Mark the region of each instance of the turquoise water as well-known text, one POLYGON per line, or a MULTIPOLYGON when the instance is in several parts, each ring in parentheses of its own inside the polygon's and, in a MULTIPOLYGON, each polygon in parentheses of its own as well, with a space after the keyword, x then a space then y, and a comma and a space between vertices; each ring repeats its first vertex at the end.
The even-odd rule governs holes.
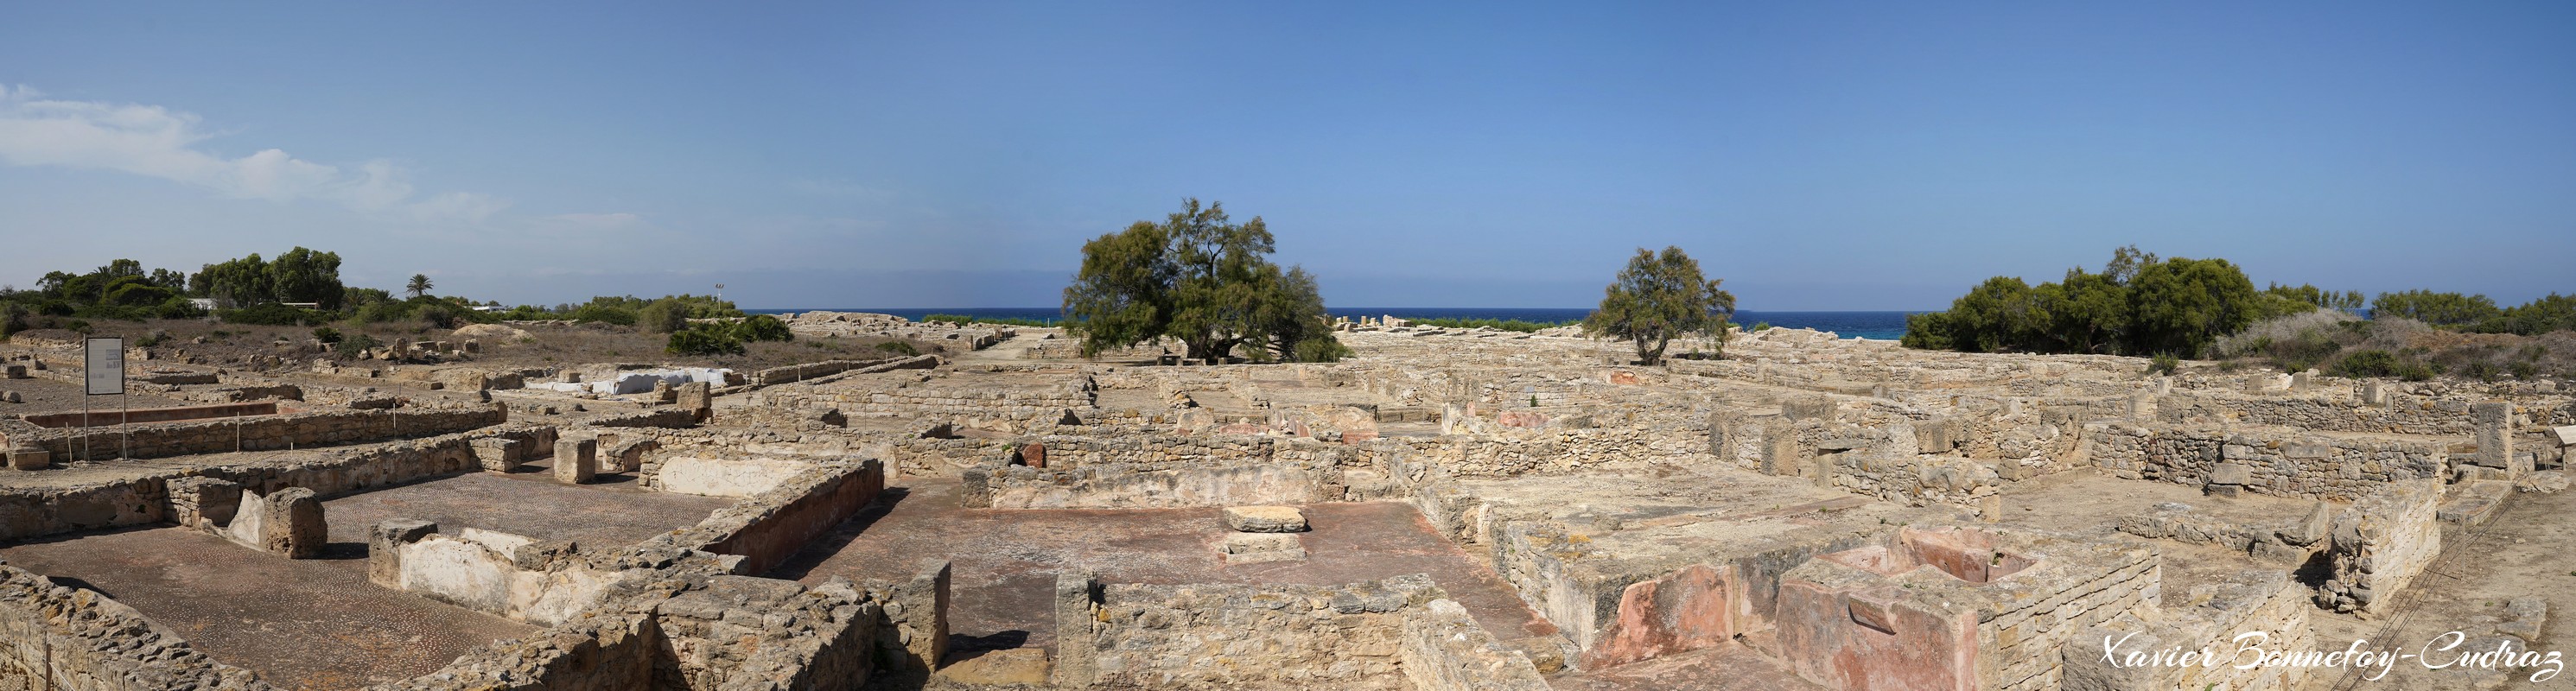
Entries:
MULTIPOLYGON (((1845 338, 1897 339, 1904 333, 1906 311, 1740 311, 1733 320, 1744 325, 1763 323, 1785 328, 1810 328, 1834 332, 1845 338)), ((1422 308, 1360 307, 1327 309, 1333 316, 1362 317, 1392 316, 1409 319, 1462 318, 1556 322, 1578 320, 1589 314, 1589 308, 1422 308)), ((832 311, 884 313, 917 320, 927 314, 956 314, 979 317, 1056 320, 1061 312, 1055 308, 809 308, 805 309, 753 309, 746 312, 771 314, 826 309, 832 311)))

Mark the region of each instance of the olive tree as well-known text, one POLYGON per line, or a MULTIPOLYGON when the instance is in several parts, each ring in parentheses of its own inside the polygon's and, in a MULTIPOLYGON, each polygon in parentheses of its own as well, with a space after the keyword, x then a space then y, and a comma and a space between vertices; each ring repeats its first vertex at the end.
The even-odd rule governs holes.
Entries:
POLYGON ((1728 319, 1735 310, 1735 296, 1719 288, 1722 279, 1705 279, 1698 264, 1677 247, 1668 246, 1660 253, 1641 248, 1607 288, 1602 303, 1583 322, 1587 334, 1631 341, 1642 365, 1660 365, 1670 341, 1688 332, 1707 332, 1717 340, 1722 353, 1728 319))
POLYGON ((1079 336, 1086 356, 1168 337, 1184 343, 1188 358, 1209 362, 1223 361, 1241 344, 1258 348, 1252 359, 1329 361, 1346 352, 1333 337, 1313 278, 1300 268, 1283 269, 1267 259, 1276 242, 1261 218, 1233 224, 1219 202, 1201 205, 1194 197, 1162 222, 1138 221, 1122 232, 1101 236, 1084 245, 1082 267, 1064 292, 1063 308, 1069 330, 1079 336))

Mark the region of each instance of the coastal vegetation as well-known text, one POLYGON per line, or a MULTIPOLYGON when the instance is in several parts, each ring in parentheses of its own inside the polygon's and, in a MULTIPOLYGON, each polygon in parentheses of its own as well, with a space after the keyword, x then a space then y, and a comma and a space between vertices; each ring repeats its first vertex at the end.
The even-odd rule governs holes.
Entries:
POLYGON ((1192 197, 1162 222, 1139 221, 1119 233, 1105 234, 1085 244, 1080 271, 1063 293, 1067 330, 1078 338, 1085 356, 1168 338, 1183 343, 1188 359, 1211 363, 1227 362, 1237 346, 1249 346, 1248 360, 1263 361, 1332 362, 1350 353, 1334 336, 1314 278, 1300 267, 1282 268, 1268 260, 1276 241, 1260 217, 1234 224, 1218 202, 1204 205, 1192 197))
POLYGON ((1713 334, 1719 352, 1709 355, 1722 355, 1728 317, 1735 311, 1735 296, 1719 287, 1723 279, 1705 279, 1697 262, 1676 246, 1669 246, 1659 253, 1642 247, 1605 290, 1605 296, 1598 308, 1582 322, 1587 334, 1631 341, 1642 365, 1661 365, 1671 340, 1693 331, 1713 334))
POLYGON ((2098 274, 2071 268, 2063 281, 2030 286, 2016 277, 1992 277, 1953 302, 1950 311, 1910 315, 1903 343, 1909 347, 1977 352, 2087 353, 2158 356, 2157 370, 2171 372, 2167 358, 2213 358, 2238 366, 2254 365, 2296 372, 2313 368, 2345 376, 2380 376, 2422 381, 2446 372, 2473 379, 2532 378, 2546 373, 2576 374, 2576 297, 2554 294, 2517 306, 2501 309, 2487 296, 2417 290, 2380 294, 2369 300, 2366 319, 2362 293, 2273 284, 2258 291, 2240 269, 2222 259, 2162 259, 2132 247, 2120 248, 2098 274))
POLYGON ((2360 293, 2273 284, 2258 291, 2241 269, 2224 259, 2161 258, 2132 246, 2119 248, 2099 273, 2070 268, 2062 281, 2029 285, 2017 277, 1993 276, 1953 302, 1951 310, 1910 315, 1902 343, 1908 347, 1973 352, 2023 352, 2198 356, 2220 337, 2237 332, 2260 320, 2324 309, 2337 310, 2359 307, 2360 293))

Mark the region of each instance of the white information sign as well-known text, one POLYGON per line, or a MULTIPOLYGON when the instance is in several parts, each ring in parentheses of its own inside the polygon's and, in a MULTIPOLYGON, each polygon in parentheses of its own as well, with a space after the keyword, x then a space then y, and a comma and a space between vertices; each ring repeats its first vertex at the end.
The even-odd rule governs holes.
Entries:
POLYGON ((120 337, 96 337, 86 339, 85 366, 87 393, 91 395, 120 395, 125 393, 125 381, 126 377, 124 339, 120 337))

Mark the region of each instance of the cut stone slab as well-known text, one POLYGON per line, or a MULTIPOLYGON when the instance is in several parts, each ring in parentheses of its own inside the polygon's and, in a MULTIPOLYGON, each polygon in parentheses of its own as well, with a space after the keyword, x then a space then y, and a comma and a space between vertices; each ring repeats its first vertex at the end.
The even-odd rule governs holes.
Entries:
POLYGON ((1280 533, 1236 533, 1228 535, 1221 549, 1227 564, 1245 564, 1281 561, 1303 561, 1307 556, 1298 537, 1294 534, 1280 533))
POLYGON ((1285 533, 1304 532, 1309 527, 1301 511, 1294 507, 1281 506, 1226 507, 1222 512, 1225 525, 1232 530, 1249 533, 1285 533))

